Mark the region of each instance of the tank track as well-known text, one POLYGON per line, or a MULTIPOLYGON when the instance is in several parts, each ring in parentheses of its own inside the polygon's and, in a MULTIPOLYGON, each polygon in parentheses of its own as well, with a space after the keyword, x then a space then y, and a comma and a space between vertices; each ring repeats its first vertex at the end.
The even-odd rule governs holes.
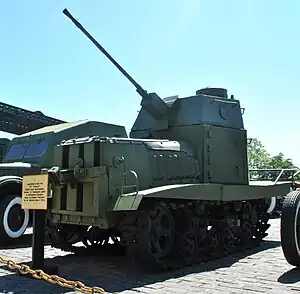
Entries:
POLYGON ((99 228, 95 227, 56 224, 52 222, 51 214, 48 210, 46 214, 45 235, 45 244, 50 244, 52 248, 60 249, 65 252, 73 253, 77 255, 124 255, 125 251, 123 247, 121 247, 118 239, 114 232, 105 230, 100 230, 99 228), (82 242, 84 246, 75 246, 74 244, 79 243, 77 242, 82 242), (112 244, 107 242, 110 240, 113 241, 112 244))
POLYGON ((270 225, 268 223, 270 216, 267 212, 268 206, 264 199, 244 202, 239 201, 224 203, 209 201, 204 202, 194 201, 189 202, 184 201, 153 199, 142 200, 139 210, 125 213, 118 227, 118 232, 120 236, 120 241, 114 240, 114 244, 107 244, 107 238, 112 237, 111 232, 104 237, 100 234, 87 238, 87 228, 82 226, 67 227, 52 224, 50 213, 47 217, 48 243, 51 236, 51 246, 71 253, 80 254, 121 255, 125 254, 137 265, 147 270, 176 269, 220 258, 258 246, 263 238, 267 236, 266 232, 270 225), (75 242, 83 242, 85 247, 74 247, 75 242), (92 240, 92 245, 87 245, 87 239, 92 240))
POLYGON ((201 202, 159 201, 144 201, 140 210, 126 215, 120 227, 122 244, 126 247, 128 256, 138 265, 146 270, 156 269, 176 269, 219 258, 258 246, 267 233, 269 216, 266 212, 268 208, 264 200, 260 201, 234 202, 223 203, 201 202))
POLYGON ((71 234, 65 231, 61 225, 53 223, 50 211, 49 210, 46 212, 45 221, 45 231, 44 240, 45 244, 50 244, 52 248, 60 249, 61 250, 65 252, 76 253, 76 247, 71 245, 78 241, 78 237, 76 236, 74 241, 72 238, 71 234))

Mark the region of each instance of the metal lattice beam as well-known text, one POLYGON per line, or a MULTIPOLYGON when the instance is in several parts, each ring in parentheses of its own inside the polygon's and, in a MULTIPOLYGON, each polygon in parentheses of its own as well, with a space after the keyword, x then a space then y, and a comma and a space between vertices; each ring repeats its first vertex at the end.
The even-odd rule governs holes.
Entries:
POLYGON ((38 111, 33 112, 22 108, 13 106, 5 103, 0 103, 0 131, 1 131, 17 135, 19 135, 47 126, 54 125, 62 123, 65 123, 65 121, 60 120, 44 115, 42 112, 38 111))

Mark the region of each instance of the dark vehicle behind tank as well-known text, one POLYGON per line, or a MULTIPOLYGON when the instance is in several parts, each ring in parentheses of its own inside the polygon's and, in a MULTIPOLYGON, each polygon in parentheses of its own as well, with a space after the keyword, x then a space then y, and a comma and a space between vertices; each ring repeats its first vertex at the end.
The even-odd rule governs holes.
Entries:
POLYGON ((47 217, 48 228, 47 235, 51 240, 52 246, 71 251, 75 249, 74 245, 81 240, 86 246, 97 245, 99 250, 109 242, 121 245, 136 263, 145 267, 175 268, 222 256, 257 245, 267 235, 270 198, 287 194, 290 190, 291 183, 283 183, 275 185, 249 185, 247 155, 247 137, 239 101, 232 96, 228 98, 227 89, 217 88, 206 88, 196 91, 195 95, 181 98, 177 97, 162 99, 155 93, 147 93, 108 53, 82 26, 65 8, 64 13, 126 77, 136 88, 138 93, 142 96, 141 109, 130 132, 130 137, 124 136, 120 138, 78 134, 78 138, 67 140, 55 147, 53 168, 48 171, 52 184, 52 197, 49 203, 47 217))
POLYGON ((21 237, 24 233, 30 223, 30 211, 22 209, 21 205, 22 185, 22 176, 30 174, 35 174, 40 172, 41 168, 50 168, 53 164, 53 148, 62 141, 68 139, 76 137, 78 135, 87 135, 122 136, 126 135, 125 127, 85 120, 73 122, 56 124, 48 126, 23 134, 12 139, 3 160, 0 164, 0 192, 1 196, 0 205, 0 238, 1 242, 21 237))
MULTIPOLYGON (((18 162, 14 163, 10 161, 8 162, 4 159, 9 149, 13 146, 17 139, 13 139, 13 144, 8 138, 0 138, 0 194, 0 242, 2 243, 9 239, 15 239, 22 236, 30 220, 30 215, 28 211, 24 212, 21 208, 21 191, 22 175, 29 171, 28 164, 18 162)), ((62 123, 63 121, 44 115, 41 111, 32 111, 8 104, 0 102, 0 131, 16 135, 20 135, 42 127, 62 123)))
POLYGON ((2 162, 7 151, 9 147, 11 140, 7 138, 0 138, 0 162, 2 162))

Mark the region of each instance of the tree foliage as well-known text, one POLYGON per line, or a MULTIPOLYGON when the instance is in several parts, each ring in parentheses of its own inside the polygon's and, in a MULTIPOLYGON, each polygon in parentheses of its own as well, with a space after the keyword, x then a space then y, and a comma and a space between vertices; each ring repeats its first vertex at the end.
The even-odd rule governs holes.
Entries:
MULTIPOLYGON (((283 153, 280 152, 278 155, 272 156, 268 153, 261 141, 255 138, 249 140, 248 145, 248 163, 249 169, 292 169, 297 168, 293 163, 290 158, 285 158, 283 153)), ((257 172, 253 173, 260 179, 275 180, 279 173, 278 171, 267 171, 265 172, 259 172, 259 176, 257 172)), ((287 171, 282 174, 282 179, 288 179, 292 175, 292 171, 287 171)))
POLYGON ((258 139, 254 138, 250 140, 248 144, 248 164, 250 169, 265 169, 270 168, 270 156, 268 152, 265 149, 264 145, 258 139))

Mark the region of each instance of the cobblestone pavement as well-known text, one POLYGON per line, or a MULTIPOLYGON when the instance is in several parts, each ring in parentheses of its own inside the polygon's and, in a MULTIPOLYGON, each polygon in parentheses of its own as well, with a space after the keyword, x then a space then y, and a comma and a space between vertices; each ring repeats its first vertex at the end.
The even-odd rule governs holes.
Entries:
MULTIPOLYGON (((142 274, 130 266, 124 257, 76 257, 45 246, 45 254, 48 262, 59 264, 59 275, 70 280, 79 280, 87 285, 103 287, 108 293, 117 292, 124 294, 136 293, 179 293, 279 293, 300 293, 300 270, 293 269, 285 260, 280 246, 279 229, 280 220, 271 220, 271 226, 267 240, 259 249, 249 251, 245 254, 240 254, 205 264, 166 274, 142 274)), ((40 280, 32 279, 17 275, 5 267, 0 267, 0 293, 29 293, 36 294, 41 293, 45 294, 52 293, 75 293, 66 288, 59 287, 40 280)), ((19 262, 26 262, 31 260, 31 249, 30 244, 19 248, 0 249, 0 256, 19 262)))

